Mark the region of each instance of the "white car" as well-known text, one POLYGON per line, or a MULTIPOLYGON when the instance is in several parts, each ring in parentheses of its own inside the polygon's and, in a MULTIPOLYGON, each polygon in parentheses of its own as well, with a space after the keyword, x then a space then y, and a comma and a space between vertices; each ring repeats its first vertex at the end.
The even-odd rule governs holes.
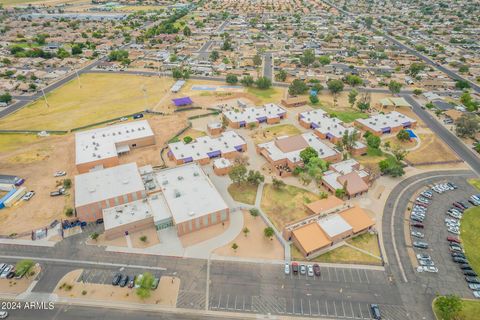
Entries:
POLYGON ((7 265, 9 266, 5 267, 0 275, 0 278, 4 279, 5 278, 6 278, 9 273, 13 270, 13 265, 7 265))
POLYGON ((420 266, 418 267, 417 268, 417 272, 425 272, 436 273, 438 272, 438 268, 437 268, 433 266, 420 266))
POLYGON ((121 122, 126 121, 129 119, 127 117, 123 117, 119 119, 121 120, 119 121, 123 121, 121 122))
POLYGON ((314 272, 313 267, 312 265, 308 265, 307 268, 307 272, 308 276, 314 277, 312 276, 314 276, 314 272))
POLYGON ((58 171, 54 173, 54 177, 58 177, 65 176, 66 174, 66 172, 64 171, 58 171))
POLYGON ((473 293, 474 297, 479 298, 480 298, 480 291, 473 291, 473 293))
POLYGON ((2 310, 0 312, 0 319, 4 319, 8 317, 8 313, 9 312, 2 310))
POLYGON ((288 275, 289 273, 290 275, 290 267, 289 263, 285 263, 284 272, 284 273, 288 275))
POLYGON ((34 192, 33 190, 28 192, 22 197, 22 200, 27 201, 31 199, 35 194, 35 190, 34 192))

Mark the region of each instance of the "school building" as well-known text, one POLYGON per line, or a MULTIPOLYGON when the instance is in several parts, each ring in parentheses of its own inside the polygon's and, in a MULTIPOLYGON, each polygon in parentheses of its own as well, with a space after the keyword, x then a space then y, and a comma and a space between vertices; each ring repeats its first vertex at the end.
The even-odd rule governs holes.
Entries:
POLYGON ((286 110, 273 103, 270 103, 258 108, 252 107, 246 107, 239 110, 231 110, 223 112, 223 116, 227 119, 229 126, 233 128, 238 128, 247 127, 253 123, 256 125, 258 125, 262 123, 273 124, 279 123, 282 119, 286 118, 287 114, 286 110))

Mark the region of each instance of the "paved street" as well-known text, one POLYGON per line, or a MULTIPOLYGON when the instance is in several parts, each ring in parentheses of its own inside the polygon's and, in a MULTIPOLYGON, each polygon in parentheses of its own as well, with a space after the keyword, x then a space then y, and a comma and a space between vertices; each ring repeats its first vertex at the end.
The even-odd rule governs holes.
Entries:
POLYGON ((272 80, 273 82, 273 60, 272 53, 270 52, 266 52, 264 56, 264 63, 263 76, 272 80))

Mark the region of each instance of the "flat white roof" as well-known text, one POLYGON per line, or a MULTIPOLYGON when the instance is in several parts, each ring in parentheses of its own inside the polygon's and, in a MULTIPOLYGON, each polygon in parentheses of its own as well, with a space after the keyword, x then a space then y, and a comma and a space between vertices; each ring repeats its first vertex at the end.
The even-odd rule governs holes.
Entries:
POLYGON ((408 125, 412 123, 416 123, 417 121, 401 113, 396 111, 392 111, 392 112, 384 114, 378 114, 370 117, 366 119, 357 119, 358 122, 370 128, 375 131, 381 131, 390 129, 396 127, 401 126, 408 125))
POLYGON ((105 230, 109 230, 122 225, 127 224, 134 222, 143 220, 149 217, 152 217, 152 211, 148 203, 147 198, 143 200, 139 200, 109 208, 104 209, 103 212, 104 226, 105 230))
POLYGON ((353 229, 339 214, 332 214, 330 215, 329 215, 324 218, 318 220, 318 223, 322 229, 329 237, 330 238, 332 238, 347 231, 349 231, 353 229))
POLYGON ((341 138, 346 132, 351 133, 355 131, 355 128, 351 127, 345 127, 342 121, 337 118, 329 116, 325 111, 321 110, 313 110, 300 113, 300 118, 306 123, 311 125, 313 129, 325 135, 330 135, 337 138, 341 138))
POLYGON ((244 121, 248 123, 254 122, 261 119, 270 118, 276 118, 281 115, 286 113, 286 110, 275 104, 270 103, 258 108, 250 107, 246 107, 242 109, 237 112, 232 110, 223 112, 224 116, 228 118, 232 122, 239 122, 244 121))
MULTIPOLYGON (((271 159, 275 161, 283 159, 288 159, 292 162, 296 162, 300 161, 300 153, 304 148, 285 153, 277 147, 274 140, 268 142, 260 144, 258 146, 267 150, 271 159)), ((308 132, 301 135, 304 138, 308 145, 317 151, 319 155, 319 158, 325 158, 333 156, 338 152, 331 148, 323 142, 312 132, 308 132)), ((277 139, 288 138, 288 136, 278 137, 277 139)))
POLYGON ((341 173, 343 175, 347 174, 355 170, 354 166, 355 167, 359 165, 359 163, 354 159, 350 159, 335 163, 330 165, 331 168, 337 172, 341 173))
POLYGON ((232 166, 232 164, 230 160, 223 158, 218 158, 213 161, 214 167, 221 169, 222 168, 227 168, 231 166, 232 166))
POLYGON ((211 213, 227 209, 227 205, 211 181, 198 164, 194 163, 184 165, 156 172, 155 177, 162 190, 163 195, 172 214, 175 223, 177 224, 210 214, 211 213))
POLYGON ((187 159, 191 158, 193 161, 201 159, 208 158, 209 154, 213 154, 217 152, 225 153, 237 150, 235 147, 239 147, 245 145, 245 140, 234 131, 227 131, 222 133, 219 137, 214 138, 207 136, 200 137, 193 141, 187 144, 182 141, 168 144, 170 150, 176 159, 187 159))
POLYGON ((112 198, 139 191, 144 191, 145 189, 136 163, 129 163, 109 168, 90 172, 78 175, 75 176, 75 207, 93 203, 112 198))
POLYGON ((339 183, 337 179, 341 176, 341 174, 335 171, 331 170, 327 171, 326 171, 322 177, 322 181, 323 180, 334 189, 342 189, 343 187, 343 185, 339 183))
POLYGON ((153 136, 154 134, 147 120, 142 120, 140 121, 128 122, 96 129, 76 133, 75 136, 76 158, 76 164, 86 163, 117 156, 119 152, 126 151, 122 143, 127 143, 132 140, 153 136))

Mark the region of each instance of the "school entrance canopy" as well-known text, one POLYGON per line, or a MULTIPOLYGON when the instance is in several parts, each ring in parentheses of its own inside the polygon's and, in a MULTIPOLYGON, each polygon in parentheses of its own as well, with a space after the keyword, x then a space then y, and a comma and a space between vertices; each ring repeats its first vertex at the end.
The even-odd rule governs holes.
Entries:
POLYGON ((172 99, 172 101, 177 107, 189 105, 193 103, 193 101, 188 97, 184 97, 180 98, 172 99))

